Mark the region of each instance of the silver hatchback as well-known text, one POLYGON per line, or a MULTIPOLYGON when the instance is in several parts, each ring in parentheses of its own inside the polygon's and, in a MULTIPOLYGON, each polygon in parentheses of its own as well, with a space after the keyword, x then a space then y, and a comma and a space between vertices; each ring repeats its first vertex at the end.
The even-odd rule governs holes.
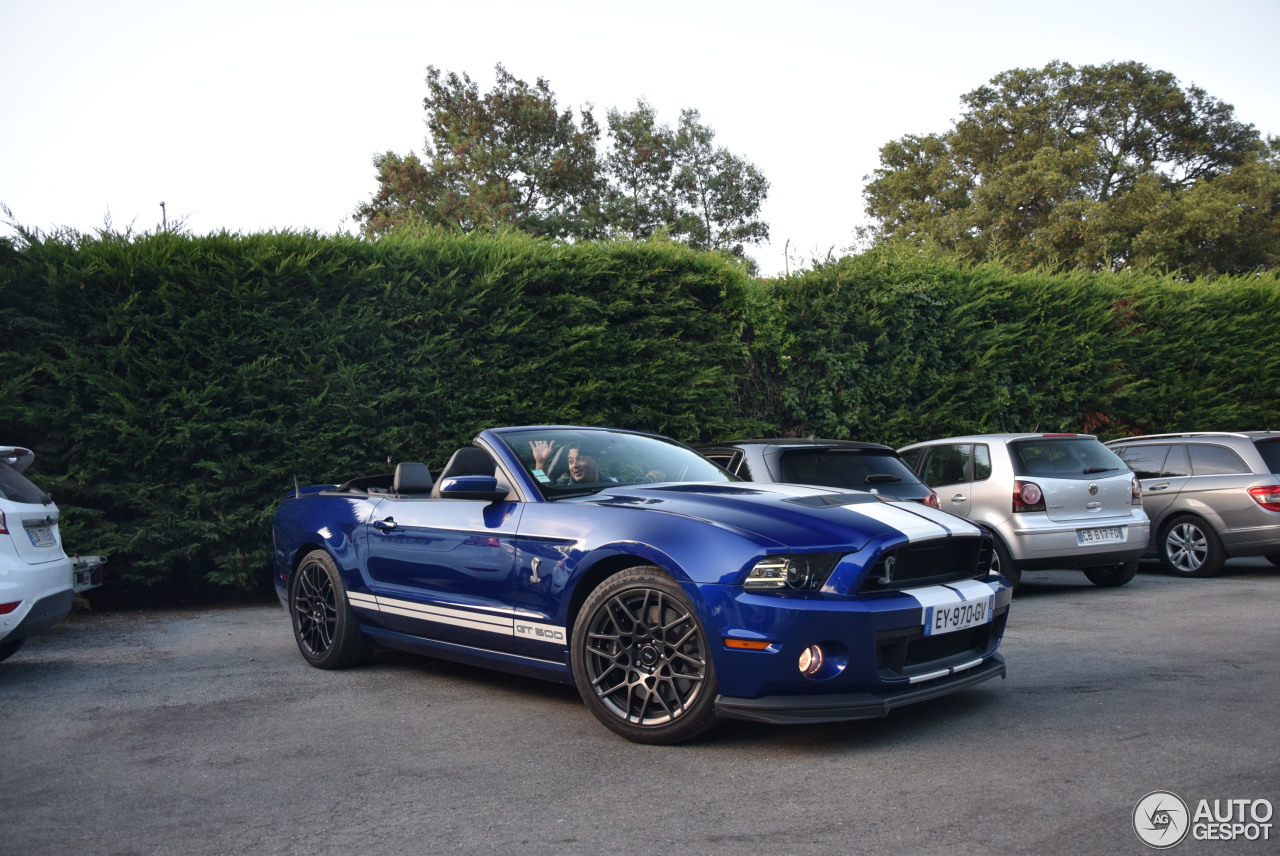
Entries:
POLYGON ((1041 569, 1080 569, 1098 586, 1119 586, 1131 581, 1149 540, 1150 522, 1143 508, 1140 483, 1123 461, 1092 435, 1015 433, 961 436, 913 444, 898 450, 924 483, 936 491, 943 509, 974 522, 994 534, 998 571, 1016 585, 1023 571, 1041 569))
POLYGON ((1268 431, 1241 432, 1197 432, 1141 436, 1111 441, 1107 443, 1140 478, 1155 538, 1152 547, 1171 574, 1198 578, 1219 573, 1227 557, 1264 556, 1280 567, 1280 433, 1268 431))

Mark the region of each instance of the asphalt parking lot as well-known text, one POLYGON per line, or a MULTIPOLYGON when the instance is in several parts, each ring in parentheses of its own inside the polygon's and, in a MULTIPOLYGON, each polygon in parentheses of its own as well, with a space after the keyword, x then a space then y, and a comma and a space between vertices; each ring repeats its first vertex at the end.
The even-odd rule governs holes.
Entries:
MULTIPOLYGON (((0 776, 0 850, 11 856, 46 854, 637 854, 1137 854, 1151 851, 1134 833, 1133 808, 1146 793, 1167 789, 1188 802, 1265 799, 1280 805, 1280 670, 1277 666, 1280 570, 1261 560, 1232 560, 1222 578, 1177 580, 1150 566, 1125 588, 1099 589, 1071 571, 1028 574, 1016 601, 1004 647, 1010 677, 872 721, 794 728, 730 722, 696 742, 676 747, 630 745, 595 723, 571 688, 387 652, 361 669, 325 673, 306 666, 295 648, 285 613, 276 606, 80 615, 0 665, 0 722, 5 750, 0 776)), ((1171 853, 1280 853, 1273 829, 1269 841, 1185 839, 1171 853)))

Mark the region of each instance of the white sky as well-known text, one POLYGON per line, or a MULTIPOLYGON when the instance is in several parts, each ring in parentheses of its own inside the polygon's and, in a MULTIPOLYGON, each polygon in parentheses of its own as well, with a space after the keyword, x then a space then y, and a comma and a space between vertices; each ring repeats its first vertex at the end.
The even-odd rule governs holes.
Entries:
POLYGON ((422 151, 426 66, 467 73, 487 92, 496 62, 527 82, 546 77, 561 109, 591 104, 601 125, 608 107, 630 110, 643 96, 671 126, 684 106, 698 109, 720 145, 756 164, 772 184, 762 218, 771 225, 771 243, 751 251, 766 276, 791 269, 850 244, 863 215, 862 181, 878 164, 879 147, 906 134, 945 132, 961 111, 960 97, 1002 71, 1062 60, 1078 65, 1135 60, 1200 86, 1265 134, 1280 135, 1280 95, 1273 56, 1280 27, 1280 0, 1007 2, 995 0, 885 2, 806 0, 628 0, 453 0, 219 0, 0 0, 0 198, 20 224, 46 231, 61 225, 92 233, 109 216, 114 227, 150 232, 161 224, 160 202, 193 233, 278 230, 356 231, 352 211, 375 192, 374 154, 422 151))

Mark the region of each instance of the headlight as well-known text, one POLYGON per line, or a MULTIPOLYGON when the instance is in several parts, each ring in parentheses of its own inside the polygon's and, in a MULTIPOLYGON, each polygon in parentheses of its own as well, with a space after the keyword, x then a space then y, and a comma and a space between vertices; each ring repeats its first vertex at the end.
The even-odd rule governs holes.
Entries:
POLYGON ((842 554, 814 554, 791 556, 769 556, 757 562, 744 582, 744 588, 751 591, 780 590, 812 591, 821 589, 825 585, 842 554))

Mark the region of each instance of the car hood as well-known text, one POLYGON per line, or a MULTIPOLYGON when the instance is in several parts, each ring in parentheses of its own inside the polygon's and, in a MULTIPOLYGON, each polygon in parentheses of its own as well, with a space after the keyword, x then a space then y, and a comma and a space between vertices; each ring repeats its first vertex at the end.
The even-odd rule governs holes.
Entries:
POLYGON ((912 502, 899 502, 865 492, 783 484, 742 482, 738 483, 693 483, 638 485, 610 489, 580 501, 595 505, 635 508, 687 517, 753 534, 757 540, 772 541, 781 546, 812 549, 831 548, 859 550, 872 540, 901 534, 913 541, 956 535, 979 535, 977 527, 956 516, 912 502))

